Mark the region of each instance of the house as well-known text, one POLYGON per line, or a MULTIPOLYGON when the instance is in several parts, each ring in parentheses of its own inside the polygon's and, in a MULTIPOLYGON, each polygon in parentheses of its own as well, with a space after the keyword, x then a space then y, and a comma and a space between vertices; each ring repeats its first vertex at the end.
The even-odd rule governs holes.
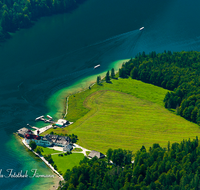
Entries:
POLYGON ((88 157, 93 158, 96 156, 98 159, 106 157, 105 156, 105 155, 97 151, 92 150, 88 156, 88 157))
POLYGON ((56 123, 55 125, 61 127, 65 127, 65 125, 69 124, 69 121, 63 119, 59 119, 56 123))
POLYGON ((70 137, 66 136, 54 135, 49 134, 44 136, 44 137, 50 141, 52 141, 52 142, 54 145, 63 147, 69 144, 71 144, 71 140, 70 137))
POLYGON ((25 135, 25 141, 28 145, 32 139, 32 141, 36 141, 34 142, 39 146, 47 147, 53 145, 53 142, 48 140, 47 138, 39 136, 39 130, 38 132, 37 130, 38 134, 36 135, 34 135, 32 131, 29 129, 27 133, 25 135))
POLYGON ((73 148, 74 147, 70 144, 67 145, 63 147, 63 151, 67 152, 71 152, 71 151, 73 148))
POLYGON ((37 131, 37 135, 34 135, 32 131, 31 130, 27 130, 29 131, 25 134, 25 140, 26 144, 29 144, 31 140, 35 142, 38 146, 48 147, 53 145, 63 147, 63 151, 69 152, 73 149, 70 137, 57 135, 53 135, 49 134, 42 137, 43 136, 39 136, 39 130, 37 131))
POLYGON ((26 134, 28 131, 28 129, 24 127, 24 128, 19 129, 16 133, 20 136, 24 138, 26 134))

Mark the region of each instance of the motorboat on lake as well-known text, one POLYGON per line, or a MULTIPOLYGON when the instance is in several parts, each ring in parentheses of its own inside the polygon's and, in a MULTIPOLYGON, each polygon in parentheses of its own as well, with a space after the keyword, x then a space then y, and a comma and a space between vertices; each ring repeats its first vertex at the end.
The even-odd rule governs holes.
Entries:
POLYGON ((144 29, 144 27, 142 27, 139 29, 140 31, 144 29))
POLYGON ((94 69, 98 69, 96 68, 100 67, 100 64, 99 64, 95 66, 94 65, 94 69))

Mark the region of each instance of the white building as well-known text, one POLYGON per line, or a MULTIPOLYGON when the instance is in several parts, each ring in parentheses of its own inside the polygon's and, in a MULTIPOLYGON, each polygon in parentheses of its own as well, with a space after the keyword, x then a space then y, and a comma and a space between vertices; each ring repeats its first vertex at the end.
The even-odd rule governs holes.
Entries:
POLYGON ((69 124, 69 121, 63 119, 59 119, 56 123, 56 126, 63 127, 68 124, 69 124))
POLYGON ((28 132, 25 136, 25 141, 28 145, 32 139, 32 141, 33 141, 39 146, 47 147, 52 145, 53 143, 44 137, 39 136, 39 132, 38 130, 38 135, 34 135, 32 131, 30 130, 28 130, 28 132))

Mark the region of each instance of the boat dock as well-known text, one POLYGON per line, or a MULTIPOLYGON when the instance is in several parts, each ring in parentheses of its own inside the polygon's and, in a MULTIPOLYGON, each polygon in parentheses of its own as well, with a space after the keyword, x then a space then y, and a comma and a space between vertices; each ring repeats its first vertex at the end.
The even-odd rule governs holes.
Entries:
POLYGON ((34 126, 31 127, 34 129, 38 130, 40 129, 34 126))
POLYGON ((45 119, 43 115, 38 117, 34 120, 37 121, 44 121, 46 123, 54 123, 53 118, 51 116, 47 115, 47 118, 49 119, 45 119))

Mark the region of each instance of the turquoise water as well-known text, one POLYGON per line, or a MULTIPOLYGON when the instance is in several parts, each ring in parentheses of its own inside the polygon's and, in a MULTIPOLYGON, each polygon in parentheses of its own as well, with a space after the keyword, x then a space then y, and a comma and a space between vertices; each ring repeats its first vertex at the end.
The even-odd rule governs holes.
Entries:
MULTIPOLYGON (((55 119, 57 119, 62 118, 66 111, 66 106, 65 108, 66 102, 66 97, 71 95, 71 94, 79 92, 89 87, 92 83, 96 82, 96 79, 97 75, 95 74, 88 76, 75 82, 69 86, 62 89, 53 94, 47 101, 47 106, 49 111, 48 113, 49 115, 53 115, 55 119)), ((113 67, 115 70, 115 71, 119 71, 118 70, 122 64, 123 63, 127 61, 129 59, 124 59, 126 60, 121 60, 115 61, 109 64, 108 68, 110 71, 113 67)), ((98 73, 98 75, 103 76, 101 77, 105 76, 106 72, 107 71, 98 73)))
MULTIPOLYGON (((96 80, 96 76, 117 65, 116 61, 128 59, 143 51, 148 52, 152 51, 161 52, 165 50, 177 51, 200 50, 200 31, 199 18, 200 14, 199 9, 200 5, 200 1, 176 0, 108 0, 88 0, 72 13, 41 18, 32 28, 17 31, 7 42, 0 44, 0 62, 1 66, 0 75, 0 129, 1 148, 0 169, 5 172, 8 169, 13 169, 18 172, 21 170, 29 170, 36 168, 40 174, 48 174, 52 171, 45 164, 27 152, 13 135, 14 132, 28 123, 32 125, 36 125, 34 119, 39 116, 49 114, 55 118, 60 118, 64 112, 64 105, 66 96, 85 87, 88 87, 90 81, 96 80), (94 70, 93 67, 98 64, 102 64, 100 68, 94 70), (141 26, 146 28, 142 31, 138 31, 141 26)), ((32 178, 22 179, 0 178, 0 189, 18 190, 25 189, 47 189, 53 185, 54 179, 40 179, 32 178)))

